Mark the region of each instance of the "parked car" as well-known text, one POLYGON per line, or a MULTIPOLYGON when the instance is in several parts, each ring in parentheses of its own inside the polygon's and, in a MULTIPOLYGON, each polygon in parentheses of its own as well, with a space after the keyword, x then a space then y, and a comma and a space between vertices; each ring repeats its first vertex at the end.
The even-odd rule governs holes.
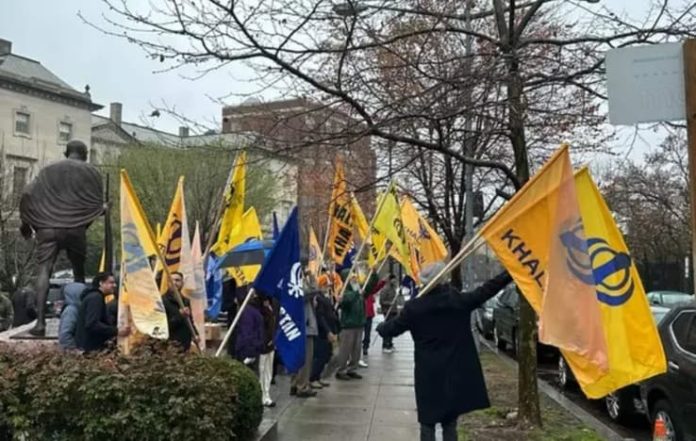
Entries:
POLYGON ((498 298, 503 293, 502 289, 498 294, 484 303, 481 308, 476 309, 474 312, 474 320, 477 329, 482 336, 489 339, 493 337, 494 333, 494 327, 493 310, 498 298))
POLYGON ((652 424, 659 418, 665 422, 669 441, 696 441, 696 304, 684 304, 674 308, 669 312, 660 325, 659 329, 668 363, 668 369, 666 373, 650 379, 642 383, 640 390, 642 401, 647 413, 649 420, 652 424))
POLYGON ((684 303, 690 302, 694 300, 694 295, 676 291, 653 291, 646 294, 651 305, 657 305, 671 307, 684 303))
MULTIPOLYGON (((603 399, 606 411, 609 417, 614 421, 621 423, 626 423, 632 420, 638 415, 645 413, 645 408, 640 397, 640 386, 636 384, 624 387, 608 395, 603 399)), ((576 385, 576 380, 564 357, 560 355, 557 376, 557 382, 561 388, 567 389, 576 385)), ((651 306, 651 311, 656 324, 659 327, 669 312, 670 308, 659 306, 651 306)))
MULTIPOLYGON (((518 336, 519 322, 519 313, 520 299, 516 285, 510 284, 499 293, 493 307, 493 336, 496 347, 501 350, 505 350, 509 347, 514 354, 518 354, 519 342, 518 336)), ((556 356, 558 352, 557 349, 537 342, 537 352, 540 357, 549 355, 556 356)))

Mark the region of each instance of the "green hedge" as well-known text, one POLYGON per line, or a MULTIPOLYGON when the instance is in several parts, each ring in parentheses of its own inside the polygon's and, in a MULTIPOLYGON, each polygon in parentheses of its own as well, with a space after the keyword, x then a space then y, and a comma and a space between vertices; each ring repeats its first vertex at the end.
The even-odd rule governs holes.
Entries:
POLYGON ((98 441, 107 440, 136 441, 194 440, 221 441, 249 438, 256 430, 262 419, 261 393, 255 374, 236 361, 200 356, 186 356, 152 345, 128 358, 114 353, 86 356, 49 351, 19 351, 0 346, 0 441, 13 440, 12 434, 24 434, 23 439, 41 441, 98 441))

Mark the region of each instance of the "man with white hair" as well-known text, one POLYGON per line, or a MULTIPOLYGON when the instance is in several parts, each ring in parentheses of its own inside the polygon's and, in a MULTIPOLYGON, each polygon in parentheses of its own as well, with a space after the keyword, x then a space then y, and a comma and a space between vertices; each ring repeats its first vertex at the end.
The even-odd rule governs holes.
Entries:
MULTIPOLYGON (((427 294, 407 302, 399 316, 378 326, 376 331, 384 338, 395 337, 409 330, 415 343, 415 388, 419 422, 421 426, 421 441, 435 441, 435 427, 439 422, 443 429, 443 441, 457 441, 456 421, 460 414, 489 407, 489 401, 478 355, 473 338, 470 321, 471 312, 496 294, 512 280, 506 271, 471 292, 460 292, 449 283, 439 283, 427 294)), ((438 262, 424 268, 420 276, 422 284, 426 285, 436 277, 445 267, 444 263, 438 262)))

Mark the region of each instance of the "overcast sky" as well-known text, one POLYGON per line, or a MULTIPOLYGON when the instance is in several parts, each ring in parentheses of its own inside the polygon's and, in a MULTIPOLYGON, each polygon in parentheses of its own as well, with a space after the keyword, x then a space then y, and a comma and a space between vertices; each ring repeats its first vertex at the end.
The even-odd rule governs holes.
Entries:
MULTIPOLYGON (((101 16, 105 8, 104 2, 96 0, 4 0, 0 12, 0 37, 12 41, 14 53, 35 59, 78 90, 83 90, 86 84, 90 84, 93 101, 106 106, 100 113, 107 116, 109 103, 115 101, 123 103, 123 117, 125 121, 150 125, 163 130, 176 131, 179 122, 165 115, 157 119, 147 119, 154 106, 161 107, 165 104, 194 120, 207 123, 212 128, 217 126, 221 117, 221 105, 209 97, 218 98, 233 92, 250 93, 255 89, 247 81, 253 74, 238 63, 225 70, 212 73, 194 82, 183 77, 194 74, 192 70, 154 73, 163 66, 158 62, 148 59, 140 48, 121 39, 105 35, 84 23, 78 16, 78 11, 94 22, 102 22, 101 16)), ((634 14, 643 13, 640 0, 603 0, 603 4, 634 14)), ((230 98, 228 104, 235 104, 240 98, 230 98)))

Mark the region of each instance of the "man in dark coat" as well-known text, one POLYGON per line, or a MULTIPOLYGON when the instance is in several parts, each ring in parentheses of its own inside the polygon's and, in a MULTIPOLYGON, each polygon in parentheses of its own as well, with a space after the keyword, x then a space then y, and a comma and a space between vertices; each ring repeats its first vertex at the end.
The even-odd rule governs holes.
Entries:
POLYGON ((24 238, 29 239, 34 235, 36 239, 36 255, 38 270, 36 282, 37 308, 37 323, 30 333, 37 336, 45 335, 45 305, 49 288, 49 278, 60 249, 65 251, 73 269, 74 281, 84 283, 85 279, 85 271, 84 267, 87 247, 86 232, 90 224, 104 212, 103 189, 102 178, 96 167, 86 162, 88 154, 86 145, 80 141, 74 140, 67 144, 64 159, 43 168, 33 182, 24 189, 19 206, 21 221, 20 231, 24 238))
MULTIPOLYGON (((430 293, 406 303, 400 315, 392 320, 380 324, 376 330, 383 337, 395 337, 409 330, 415 343, 415 387, 418 416, 421 427, 421 441, 435 441, 435 424, 440 423, 443 428, 443 441, 457 441, 456 422, 459 415, 475 410, 490 407, 489 401, 479 359, 471 331, 470 314, 512 281, 508 273, 504 272, 470 293, 461 293, 448 283, 436 285, 430 293)), ((437 263, 425 268, 421 274, 421 281, 425 285, 439 273, 445 264, 437 263)))
MULTIPOLYGON (((181 308, 177 300, 173 289, 169 289, 162 299, 165 310, 167 316, 169 333, 169 340, 177 343, 183 352, 189 352, 193 338, 193 335, 188 323, 191 317, 190 302, 188 298, 182 296, 183 308, 181 308)), ((179 272, 173 272, 170 277, 180 294, 183 288, 183 275, 179 272)))
POLYGON ((108 341, 119 335, 126 336, 131 332, 127 326, 120 330, 114 324, 110 323, 105 302, 105 297, 113 294, 116 286, 114 276, 107 271, 96 275, 93 279, 91 288, 87 289, 82 293, 75 332, 77 347, 85 352, 92 352, 106 349, 108 341))

